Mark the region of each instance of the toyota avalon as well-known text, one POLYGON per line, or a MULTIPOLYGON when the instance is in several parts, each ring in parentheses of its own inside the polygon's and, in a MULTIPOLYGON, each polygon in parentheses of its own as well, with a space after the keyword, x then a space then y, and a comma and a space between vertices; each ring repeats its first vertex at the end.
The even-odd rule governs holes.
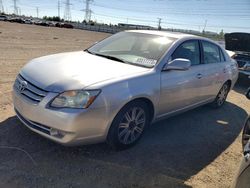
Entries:
POLYGON ((153 122, 194 108, 206 104, 210 104, 216 108, 220 107, 224 104, 229 91, 234 85, 238 76, 237 62, 230 58, 223 48, 216 43, 208 39, 196 36, 178 33, 172 33, 160 31, 142 31, 127 31, 118 33, 107 38, 82 51, 63 53, 33 59, 22 68, 17 76, 13 88, 13 100, 15 111, 19 119, 31 130, 53 141, 66 145, 87 144, 107 141, 112 147, 123 149, 131 146, 139 141, 147 127, 153 122))

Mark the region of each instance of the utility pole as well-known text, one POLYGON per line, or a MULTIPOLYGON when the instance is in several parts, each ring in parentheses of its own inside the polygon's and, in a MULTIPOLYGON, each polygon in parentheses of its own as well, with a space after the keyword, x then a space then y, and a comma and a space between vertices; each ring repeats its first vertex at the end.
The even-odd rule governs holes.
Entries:
POLYGON ((65 6, 64 19, 68 21, 72 20, 71 19, 71 16, 70 7, 72 4, 71 5, 70 0, 66 0, 65 6))
POLYGON ((36 7, 37 19, 39 16, 39 7, 36 7))
POLYGON ((158 30, 161 30, 161 22, 162 18, 157 18, 158 20, 158 30))
POLYGON ((205 31, 207 24, 207 20, 205 20, 204 28, 203 29, 203 33, 205 33, 205 31))
POLYGON ((84 19, 87 23, 88 22, 91 20, 91 15, 93 11, 90 9, 90 3, 94 1, 95 0, 85 0, 86 4, 85 5, 85 9, 81 10, 85 12, 85 16, 84 19))
POLYGON ((17 0, 13 0, 14 6, 14 14, 17 15, 18 15, 18 9, 17 4, 17 0))
POLYGON ((58 0, 58 16, 60 19, 60 0, 58 0))
POLYGON ((4 7, 2 1, 3 0, 0 0, 0 13, 3 13, 4 11, 4 7))

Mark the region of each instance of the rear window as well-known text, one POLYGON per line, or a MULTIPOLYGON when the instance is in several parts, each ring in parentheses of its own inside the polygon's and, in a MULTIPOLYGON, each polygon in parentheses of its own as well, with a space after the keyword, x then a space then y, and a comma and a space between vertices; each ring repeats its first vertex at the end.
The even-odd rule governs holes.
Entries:
POLYGON ((216 63, 221 62, 221 61, 220 52, 221 54, 219 47, 216 45, 212 43, 206 41, 202 41, 203 52, 204 56, 204 62, 205 64, 216 63))

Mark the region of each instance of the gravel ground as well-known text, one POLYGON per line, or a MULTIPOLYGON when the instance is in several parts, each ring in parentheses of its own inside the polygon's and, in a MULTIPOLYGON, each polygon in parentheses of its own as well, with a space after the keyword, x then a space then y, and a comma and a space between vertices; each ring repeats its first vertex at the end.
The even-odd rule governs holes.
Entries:
POLYGON ((30 131, 22 125, 13 112, 11 97, 11 87, 16 75, 21 67, 30 59, 40 56, 59 52, 79 50, 86 48, 96 41, 108 36, 108 34, 71 29, 64 29, 0 22, 0 187, 98 187, 102 188, 109 187, 119 188, 132 187, 140 188, 146 187, 230 187, 241 158, 241 132, 244 121, 250 111, 250 102, 244 97, 244 93, 249 84, 245 82, 244 84, 240 83, 230 92, 227 102, 221 109, 215 110, 205 106, 159 122, 151 126, 138 144, 133 148, 119 152, 112 151, 106 144, 76 147, 65 147, 54 143, 30 131))

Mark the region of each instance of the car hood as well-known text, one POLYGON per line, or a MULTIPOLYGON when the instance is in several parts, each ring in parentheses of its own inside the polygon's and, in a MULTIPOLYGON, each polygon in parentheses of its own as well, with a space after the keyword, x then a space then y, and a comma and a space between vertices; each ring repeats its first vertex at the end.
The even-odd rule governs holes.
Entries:
POLYGON ((243 52, 250 53, 250 33, 227 33, 229 34, 225 34, 225 44, 226 50, 234 51, 239 52, 243 52))
POLYGON ((134 75, 138 73, 151 70, 150 69, 133 65, 123 63, 111 60, 101 57, 97 56, 81 51, 75 52, 64 53, 46 56, 34 59, 24 66, 20 72, 23 77, 33 84, 42 89, 53 92, 62 92, 67 90, 82 89, 88 86, 107 80, 130 75, 134 75))

